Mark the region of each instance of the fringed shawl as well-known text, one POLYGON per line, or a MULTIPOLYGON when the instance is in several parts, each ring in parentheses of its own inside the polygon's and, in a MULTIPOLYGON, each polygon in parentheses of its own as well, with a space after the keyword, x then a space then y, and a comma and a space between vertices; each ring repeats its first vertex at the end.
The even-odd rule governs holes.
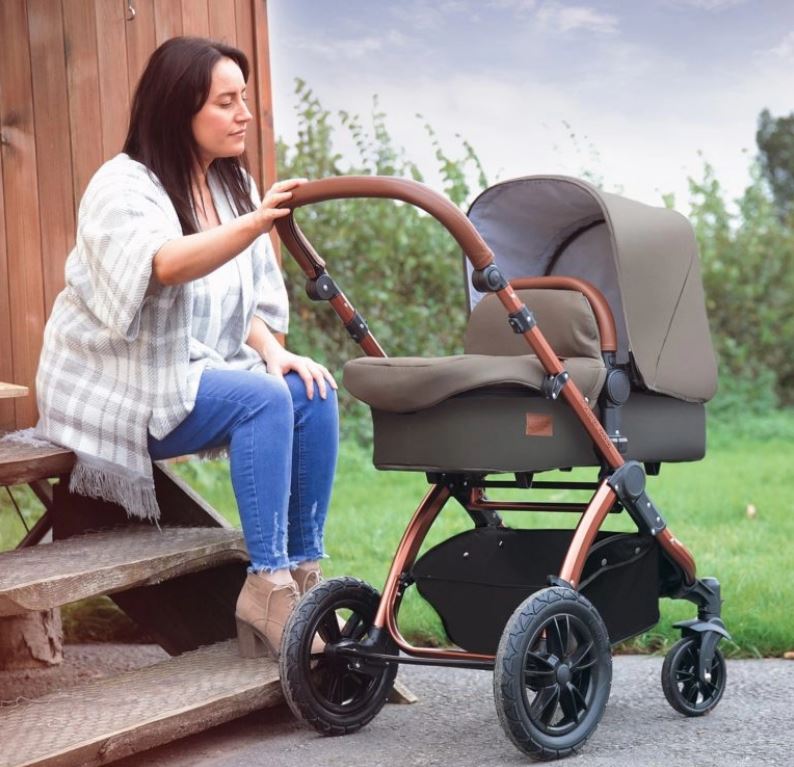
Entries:
MULTIPOLYGON (((190 339, 194 300, 194 283, 162 287, 152 276, 152 259, 162 245, 183 235, 176 212, 163 187, 146 167, 122 154, 105 163, 92 178, 79 207, 76 245, 66 261, 66 286, 56 299, 46 330, 36 382, 40 418, 36 434, 73 450, 78 455, 69 486, 72 491, 118 503, 133 517, 157 520, 160 513, 155 496, 152 463, 147 449, 148 433, 161 440, 187 416, 194 406, 199 377, 190 375, 190 339)), ((246 312, 237 325, 246 331, 255 312, 277 331, 287 330, 287 299, 281 274, 270 249, 268 236, 261 237, 237 258, 244 260, 253 283, 240 310, 246 312)), ((217 188, 213 194, 220 211, 217 188)), ((255 187, 251 198, 258 203, 255 187)))

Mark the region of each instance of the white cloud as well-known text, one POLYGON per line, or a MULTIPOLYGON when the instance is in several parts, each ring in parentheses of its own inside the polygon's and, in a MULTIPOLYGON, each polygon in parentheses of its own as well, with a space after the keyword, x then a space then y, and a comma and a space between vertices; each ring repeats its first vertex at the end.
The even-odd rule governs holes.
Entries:
POLYGON ((520 12, 526 12, 535 9, 537 5, 537 0, 485 0, 484 7, 491 8, 498 10, 510 10, 520 12))
POLYGON ((790 61, 794 60, 794 31, 791 31, 781 40, 779 44, 771 49, 770 53, 777 58, 790 61))
POLYGON ((680 6, 685 6, 707 11, 720 11, 746 3, 749 0, 672 0, 672 4, 680 6))
POLYGON ((537 18, 543 27, 565 33, 580 30, 601 34, 615 34, 618 30, 619 19, 611 14, 601 12, 589 6, 571 5, 561 5, 557 3, 547 3, 538 9, 537 18))
POLYGON ((311 55, 333 60, 343 59, 354 60, 363 58, 385 49, 405 45, 406 37, 398 31, 393 31, 387 34, 380 36, 370 35, 359 37, 341 37, 323 36, 319 38, 300 37, 292 40, 291 44, 292 50, 304 51, 311 55))

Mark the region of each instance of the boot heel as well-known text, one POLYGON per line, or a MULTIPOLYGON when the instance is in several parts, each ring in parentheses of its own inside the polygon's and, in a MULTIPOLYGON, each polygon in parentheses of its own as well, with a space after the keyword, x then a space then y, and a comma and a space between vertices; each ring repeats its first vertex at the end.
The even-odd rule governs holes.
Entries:
POLYGON ((239 618, 236 618, 238 648, 240 656, 244 658, 251 658, 270 657, 271 655, 266 644, 257 634, 251 626, 239 618))

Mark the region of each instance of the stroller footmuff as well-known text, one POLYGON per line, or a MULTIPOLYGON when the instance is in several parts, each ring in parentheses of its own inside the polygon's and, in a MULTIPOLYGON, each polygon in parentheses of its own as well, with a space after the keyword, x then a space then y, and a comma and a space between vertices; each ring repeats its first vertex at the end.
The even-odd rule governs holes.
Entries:
POLYGON ((368 723, 383 706, 401 662, 493 670, 495 709, 508 737, 522 752, 544 759, 570 755, 583 745, 602 718, 612 684, 611 646, 657 624, 660 596, 692 601, 698 618, 679 623, 683 638, 669 651, 662 669, 662 688, 673 709, 691 717, 706 714, 718 704, 726 684, 725 661, 717 645, 728 634, 722 621, 719 582, 697 576, 693 556, 674 535, 648 493, 647 480, 665 462, 699 460, 705 453, 705 404, 716 390, 716 366, 710 342, 694 235, 687 221, 676 213, 603 193, 584 182, 562 177, 531 177, 495 185, 477 198, 467 217, 445 199, 413 181, 373 177, 341 177, 309 183, 295 190, 291 208, 340 197, 389 197, 420 206, 445 225, 463 249, 470 316, 460 355, 432 358, 389 358, 290 215, 276 222, 282 240, 306 273, 309 296, 329 303, 366 355, 344 365, 345 388, 372 408, 375 464, 378 468, 425 472, 431 485, 409 523, 396 552, 382 594, 355 578, 331 579, 304 595, 285 630, 280 666, 285 695, 295 714, 325 734, 347 734, 368 723), (450 647, 415 647, 401 635, 396 618, 405 591, 414 586, 441 617, 450 647), (500 516, 503 511, 566 511, 580 514, 575 530, 511 529, 500 516), (420 554, 429 529, 450 500, 466 510, 473 527, 420 554), (497 488, 582 491, 588 501, 494 500, 488 495, 497 488), (595 466, 592 482, 539 479, 542 471, 595 466), (601 528, 610 513, 627 513, 637 531, 616 533, 601 528), (315 637, 322 639, 324 651, 312 654, 315 637))

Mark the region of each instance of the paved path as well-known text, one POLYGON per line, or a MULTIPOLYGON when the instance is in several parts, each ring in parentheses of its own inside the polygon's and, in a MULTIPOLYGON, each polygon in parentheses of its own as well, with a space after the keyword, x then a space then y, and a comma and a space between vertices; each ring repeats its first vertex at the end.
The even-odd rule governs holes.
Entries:
MULTIPOLYGON (((259 712, 209 731, 116 763, 120 767, 427 767, 435 764, 443 767, 517 765, 533 763, 514 748, 498 725, 492 698, 492 676, 487 672, 404 666, 399 677, 420 699, 414 705, 388 705, 370 725, 352 736, 327 739, 296 725, 286 707, 259 712)), ((622 656, 615 659, 612 694, 603 719, 582 754, 559 762, 572 767, 786 767, 794 766, 794 660, 728 661, 728 688, 717 709, 706 717, 687 719, 674 712, 664 699, 659 680, 662 657, 622 656)))

